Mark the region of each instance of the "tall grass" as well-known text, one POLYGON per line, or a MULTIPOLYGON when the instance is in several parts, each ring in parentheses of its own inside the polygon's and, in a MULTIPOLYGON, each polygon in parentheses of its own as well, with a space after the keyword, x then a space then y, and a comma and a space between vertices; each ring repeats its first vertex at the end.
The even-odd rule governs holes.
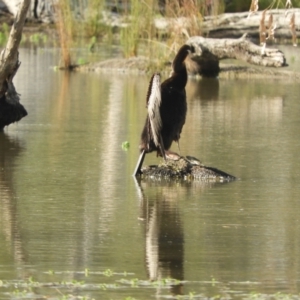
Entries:
POLYGON ((84 34, 89 37, 102 35, 105 29, 106 30, 109 28, 104 28, 103 24, 101 22, 102 17, 102 13, 105 9, 106 0, 90 0, 88 6, 85 10, 86 12, 84 17, 85 19, 84 30, 84 34))
MULTIPOLYGON (((154 19, 162 17, 159 13, 158 0, 119 0, 115 2, 116 4, 116 9, 123 18, 124 27, 120 26, 117 33, 125 57, 137 56, 141 53, 152 58, 159 53, 160 55, 169 56, 171 51, 177 51, 177 49, 189 36, 201 34, 202 15, 208 12, 206 2, 208 0, 166 0, 165 5, 165 18, 170 22, 164 33, 158 31, 154 25, 154 19)), ((105 0, 90 0, 87 2, 83 0, 75 1, 82 5, 82 19, 76 18, 72 12, 71 5, 69 0, 58 0, 56 6, 57 26, 62 53, 62 68, 70 68, 72 64, 71 49, 74 44, 74 40, 81 36, 103 39, 110 42, 114 41, 112 37, 114 29, 110 25, 105 23, 105 14, 108 10, 107 4, 105 0)), ((213 5, 210 9, 209 13, 213 13, 220 12, 220 0, 211 0, 213 5)))
MULTIPOLYGON (((74 44, 75 39, 85 37, 94 40, 91 49, 95 49, 95 45, 103 40, 106 44, 118 41, 125 58, 143 55, 152 59, 159 58, 162 60, 172 57, 172 52, 176 52, 181 45, 185 42, 188 37, 202 34, 202 27, 203 17, 208 15, 215 16, 225 11, 224 0, 165 0, 163 9, 157 5, 160 0, 111 0, 110 3, 115 4, 114 11, 117 11, 119 23, 115 26, 109 23, 107 16, 114 18, 109 11, 113 8, 108 6, 106 0, 78 0, 75 2, 81 6, 80 10, 81 18, 77 17, 72 10, 70 4, 71 0, 58 0, 56 7, 57 9, 57 24, 62 52, 63 68, 70 68, 72 64, 71 49, 74 44), (154 23, 163 18, 168 24, 164 30, 158 30, 154 23)), ((232 5, 231 10, 249 10, 254 12, 256 8, 260 10, 290 6, 295 7, 300 4, 300 0, 246 0, 244 1, 236 0, 229 1, 232 5)), ((260 23, 261 41, 263 44, 266 38, 270 39, 274 32, 276 26, 265 26, 265 18, 260 23)), ((295 27, 292 19, 290 26, 292 32, 295 32, 295 27)), ((89 47, 90 43, 84 43, 89 47)), ((294 45, 296 41, 294 37, 294 45)), ((272 23, 269 18, 269 23, 272 23)))
MULTIPOLYGON (((145 55, 151 58, 159 57, 170 57, 170 52, 176 52, 189 36, 201 34, 202 15, 201 11, 204 11, 204 0, 184 0, 178 1, 170 0, 166 0, 163 9, 164 18, 168 24, 165 29, 161 31, 157 30, 154 24, 156 20, 163 18, 159 13, 158 0, 131 0, 131 8, 127 17, 128 22, 128 26, 121 30, 121 44, 125 57, 137 56, 141 52, 145 55)), ((217 2, 217 0, 212 1, 217 2)))
POLYGON ((121 29, 120 36, 120 41, 125 57, 137 56, 138 46, 140 40, 144 34, 144 30, 146 29, 146 25, 149 21, 149 17, 148 13, 151 11, 148 7, 148 3, 138 0, 132 0, 131 3, 130 15, 127 16, 127 26, 121 29))
POLYGON ((61 47, 62 57, 62 65, 59 67, 66 69, 70 69, 72 65, 71 57, 71 53, 70 53, 73 42, 73 31, 72 33, 73 25, 73 19, 69 1, 67 0, 58 0, 55 6, 57 21, 56 23, 58 31, 59 39, 61 47))

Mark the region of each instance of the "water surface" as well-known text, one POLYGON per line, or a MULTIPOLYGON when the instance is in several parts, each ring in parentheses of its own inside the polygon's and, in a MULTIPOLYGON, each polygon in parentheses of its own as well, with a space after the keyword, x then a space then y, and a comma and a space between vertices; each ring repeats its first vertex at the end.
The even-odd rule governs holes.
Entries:
MULTIPOLYGON (((187 87, 188 103, 187 119, 180 142, 182 154, 196 156, 206 165, 215 167, 236 176, 239 180, 229 183, 214 183, 159 180, 136 181, 131 176, 137 160, 139 138, 146 114, 145 95, 148 85, 148 76, 129 76, 122 74, 66 73, 53 70, 59 59, 55 49, 20 49, 21 66, 15 79, 15 84, 29 115, 18 123, 8 127, 0 137, 0 299, 33 299, 45 297, 56 300, 69 295, 100 299, 124 299, 129 296, 136 299, 173 298, 180 294, 185 299, 212 297, 233 298, 266 297, 281 294, 299 296, 300 247, 299 194, 300 147, 299 132, 300 128, 299 83, 285 80, 215 79, 189 80, 187 87), (130 150, 124 151, 121 146, 124 141, 130 142, 130 150)), ((146 164, 157 163, 161 160, 151 153, 146 159, 146 164)), ((178 151, 175 143, 172 149, 178 151)))

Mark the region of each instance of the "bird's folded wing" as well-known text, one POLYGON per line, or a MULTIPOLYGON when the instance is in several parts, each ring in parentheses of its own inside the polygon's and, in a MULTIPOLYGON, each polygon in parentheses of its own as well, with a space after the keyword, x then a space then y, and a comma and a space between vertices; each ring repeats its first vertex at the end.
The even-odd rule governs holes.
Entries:
POLYGON ((162 127, 162 122, 160 113, 161 97, 160 78, 160 74, 156 73, 151 78, 148 96, 148 113, 151 127, 151 131, 155 145, 158 147, 160 144, 160 135, 162 127))

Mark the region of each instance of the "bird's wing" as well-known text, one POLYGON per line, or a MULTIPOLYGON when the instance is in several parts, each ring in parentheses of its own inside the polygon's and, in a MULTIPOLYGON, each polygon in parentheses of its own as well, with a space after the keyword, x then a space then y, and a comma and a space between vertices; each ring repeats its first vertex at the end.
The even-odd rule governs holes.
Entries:
POLYGON ((151 130, 154 142, 157 147, 160 145, 160 134, 162 127, 162 122, 160 113, 161 97, 160 79, 160 75, 159 73, 155 73, 152 77, 150 83, 148 94, 148 107, 147 105, 149 120, 150 120, 151 130))

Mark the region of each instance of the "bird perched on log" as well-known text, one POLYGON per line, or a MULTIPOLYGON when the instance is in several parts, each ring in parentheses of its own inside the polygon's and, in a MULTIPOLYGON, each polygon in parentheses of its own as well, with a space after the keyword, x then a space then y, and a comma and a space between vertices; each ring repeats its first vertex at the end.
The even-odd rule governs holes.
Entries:
POLYGON ((141 153, 133 175, 135 176, 139 174, 146 154, 155 151, 166 160, 171 153, 169 150, 173 141, 179 142, 181 132, 185 121, 187 108, 185 87, 187 82, 188 75, 185 63, 185 59, 191 51, 191 46, 187 45, 183 45, 176 55, 172 64, 172 72, 170 77, 160 84, 160 74, 155 72, 150 81, 147 96, 147 106, 148 112, 145 124, 141 136, 141 142, 139 146, 141 153))

